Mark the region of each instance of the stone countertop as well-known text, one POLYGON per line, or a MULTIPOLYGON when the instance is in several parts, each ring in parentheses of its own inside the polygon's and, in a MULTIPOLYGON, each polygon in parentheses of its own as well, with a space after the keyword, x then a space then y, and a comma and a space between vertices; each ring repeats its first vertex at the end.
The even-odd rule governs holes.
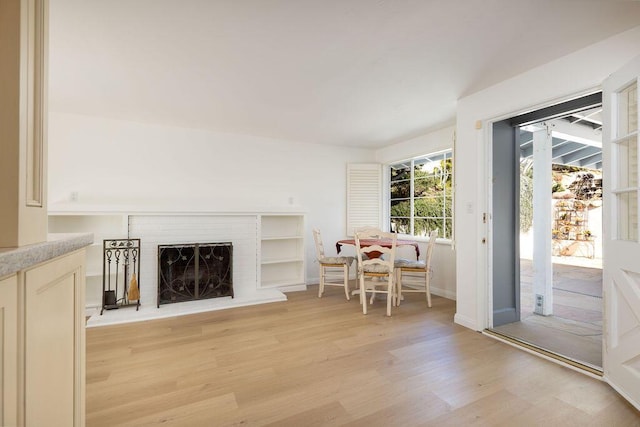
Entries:
POLYGON ((55 234, 49 234, 46 242, 29 245, 16 248, 8 248, 0 249, 0 278, 28 268, 57 257, 61 256, 92 244, 93 242, 93 233, 57 233, 55 234))

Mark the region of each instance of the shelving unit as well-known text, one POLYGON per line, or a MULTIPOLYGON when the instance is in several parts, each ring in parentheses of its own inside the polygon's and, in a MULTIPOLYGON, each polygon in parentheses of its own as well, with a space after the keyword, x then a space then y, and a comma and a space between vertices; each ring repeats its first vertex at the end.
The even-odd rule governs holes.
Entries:
POLYGON ((588 251, 586 256, 593 258, 595 250, 593 240, 588 227, 588 214, 587 205, 580 200, 568 199, 557 201, 554 207, 553 229, 552 234, 554 254, 564 256, 575 253, 575 249, 571 249, 571 245, 578 246, 586 245, 588 251))
POLYGON ((585 233, 588 229, 588 214, 586 205, 582 202, 577 200, 559 200, 554 207, 554 216, 553 235, 554 239, 569 240, 585 240, 585 233))
POLYGON ((263 215, 259 216, 260 254, 260 272, 259 287, 264 288, 280 287, 304 284, 304 216, 284 214, 280 215, 275 214, 263 215))

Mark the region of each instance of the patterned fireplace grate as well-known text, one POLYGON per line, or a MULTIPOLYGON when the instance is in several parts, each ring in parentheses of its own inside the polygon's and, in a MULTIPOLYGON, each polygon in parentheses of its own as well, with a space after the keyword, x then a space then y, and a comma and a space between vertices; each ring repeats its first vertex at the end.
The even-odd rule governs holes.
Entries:
POLYGON ((194 243, 196 244, 158 245, 158 305, 213 298, 234 296, 233 290, 232 257, 233 248, 232 243, 210 243, 204 244, 194 243))

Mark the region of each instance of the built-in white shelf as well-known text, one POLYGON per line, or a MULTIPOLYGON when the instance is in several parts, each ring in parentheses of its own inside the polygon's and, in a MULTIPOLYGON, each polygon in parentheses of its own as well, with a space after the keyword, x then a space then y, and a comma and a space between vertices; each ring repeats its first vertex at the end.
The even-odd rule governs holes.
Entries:
POLYGON ((260 245, 260 275, 259 286, 263 288, 293 286, 305 284, 304 239, 304 214, 262 214, 259 223, 260 245))
POLYGON ((279 278, 278 279, 271 281, 264 281, 263 284, 263 288, 278 288, 290 286, 300 285, 300 281, 296 278, 286 280, 279 278))

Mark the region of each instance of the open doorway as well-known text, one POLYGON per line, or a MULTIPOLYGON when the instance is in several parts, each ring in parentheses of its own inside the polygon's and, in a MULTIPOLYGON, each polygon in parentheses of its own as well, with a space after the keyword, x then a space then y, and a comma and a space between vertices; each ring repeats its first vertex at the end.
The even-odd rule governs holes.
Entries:
POLYGON ((598 371, 602 369, 602 183, 601 103, 595 94, 572 102, 494 124, 494 247, 493 251, 494 279, 494 303, 493 332, 598 371))

